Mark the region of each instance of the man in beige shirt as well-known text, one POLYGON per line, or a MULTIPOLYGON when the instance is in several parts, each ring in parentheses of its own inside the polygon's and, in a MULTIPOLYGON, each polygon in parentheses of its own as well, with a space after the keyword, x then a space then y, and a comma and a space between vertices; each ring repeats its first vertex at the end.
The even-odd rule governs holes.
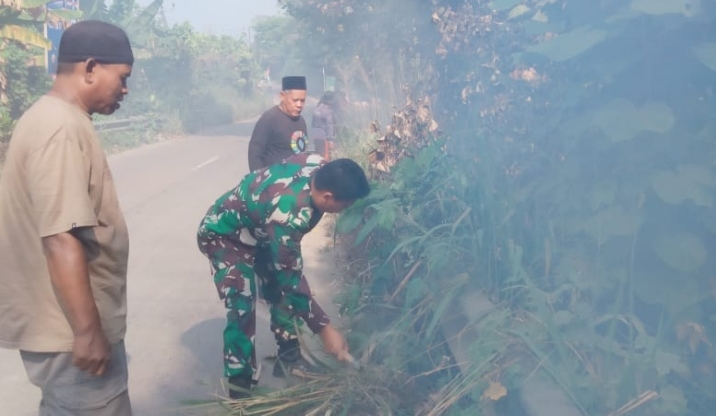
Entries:
POLYGON ((57 75, 52 89, 22 115, 13 133, 0 180, 0 347, 19 350, 30 380, 42 390, 40 416, 128 416, 132 414, 127 385, 127 364, 123 341, 126 330, 126 286, 128 251, 128 233, 106 158, 90 117, 93 113, 110 114, 119 109, 119 102, 128 93, 127 84, 134 60, 128 36, 118 27, 98 21, 82 21, 65 30, 60 43, 57 75))

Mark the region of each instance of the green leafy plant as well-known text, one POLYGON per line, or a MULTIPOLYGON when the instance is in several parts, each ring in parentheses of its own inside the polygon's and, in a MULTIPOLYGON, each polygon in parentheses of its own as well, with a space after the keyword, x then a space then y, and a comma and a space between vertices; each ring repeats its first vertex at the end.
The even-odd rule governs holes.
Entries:
POLYGON ((36 51, 24 45, 14 42, 7 42, 0 50, 0 71, 5 78, 2 95, 2 116, 0 116, 0 142, 8 142, 15 122, 25 110, 49 88, 51 80, 45 71, 44 67, 29 65, 36 51))
MULTIPOLYGON (((426 91, 446 139, 426 147, 401 125, 402 115, 414 110, 399 108, 388 129, 399 133, 368 137, 369 161, 375 184, 374 196, 342 216, 337 226, 338 240, 350 249, 350 279, 341 303, 366 346, 371 333, 396 328, 395 344, 410 351, 429 351, 445 342, 434 336, 449 320, 445 310, 473 291, 482 292, 506 319, 472 324, 477 330, 498 333, 500 359, 493 361, 510 398, 516 399, 525 380, 537 375, 563 392, 577 414, 665 414, 702 415, 714 406, 714 308, 711 247, 716 229, 710 208, 714 197, 712 101, 697 98, 714 86, 710 42, 685 35, 694 27, 714 22, 714 8, 707 2, 691 8, 683 2, 573 2, 568 5, 550 1, 435 2, 430 15, 436 33, 419 38, 429 44, 420 49, 380 42, 384 36, 404 39, 405 29, 426 30, 421 23, 412 24, 414 11, 389 15, 397 4, 346 1, 335 2, 286 2, 288 11, 326 32, 328 46, 341 43, 355 47, 327 52, 338 63, 343 53, 358 60, 367 73, 400 73, 404 56, 420 58, 432 77, 412 77, 413 89, 426 91), (366 31, 365 19, 379 21, 384 12, 398 22, 378 34, 366 31), (661 58, 666 47, 679 51, 677 65, 664 65, 661 58), (371 310, 378 309, 383 325, 377 325, 371 310), (361 53, 366 44, 379 51, 370 55, 361 53), (693 90, 672 89, 688 80, 693 90), (464 286, 454 276, 469 276, 464 286)), ((368 153, 362 143, 346 154, 368 153)), ((472 359, 479 363, 487 354, 484 350, 472 359)))

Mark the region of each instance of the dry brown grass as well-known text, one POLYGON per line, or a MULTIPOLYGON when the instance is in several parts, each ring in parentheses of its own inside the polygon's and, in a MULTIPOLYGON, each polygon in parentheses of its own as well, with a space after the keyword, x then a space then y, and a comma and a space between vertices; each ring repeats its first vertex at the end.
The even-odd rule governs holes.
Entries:
POLYGON ((316 375, 283 390, 268 390, 261 388, 254 390, 252 397, 240 400, 229 400, 223 397, 214 402, 196 405, 186 409, 194 414, 209 414, 217 416, 311 416, 345 415, 354 416, 393 416, 400 413, 398 409, 406 407, 410 398, 403 387, 404 379, 378 366, 372 366, 358 371, 354 369, 335 370, 325 375, 316 375))

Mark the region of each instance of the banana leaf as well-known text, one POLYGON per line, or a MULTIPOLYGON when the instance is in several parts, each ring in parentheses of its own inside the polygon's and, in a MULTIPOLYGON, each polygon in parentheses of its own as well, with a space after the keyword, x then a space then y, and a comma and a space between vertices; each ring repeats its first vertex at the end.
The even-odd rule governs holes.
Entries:
POLYGON ((148 46, 152 33, 152 29, 154 26, 152 23, 163 6, 163 0, 155 0, 150 4, 140 11, 140 13, 124 25, 127 32, 132 33, 132 42, 135 47, 144 48, 148 46))
POLYGON ((127 31, 132 32, 135 30, 139 30, 142 28, 151 27, 150 23, 152 22, 160 11, 163 5, 163 0, 155 0, 147 6, 135 17, 127 23, 126 27, 127 31))

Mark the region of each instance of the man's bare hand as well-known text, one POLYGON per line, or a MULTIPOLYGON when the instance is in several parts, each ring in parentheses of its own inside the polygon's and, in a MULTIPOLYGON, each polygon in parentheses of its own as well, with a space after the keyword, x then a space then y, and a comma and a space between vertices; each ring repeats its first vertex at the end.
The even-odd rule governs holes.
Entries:
POLYGON ((73 350, 73 363, 76 367, 93 375, 98 376, 103 375, 109 362, 111 354, 111 348, 107 339, 101 329, 99 330, 89 331, 88 333, 75 336, 73 350))
POLYGON ((339 361, 348 362, 351 358, 346 340, 333 326, 329 324, 321 331, 320 336, 324 346, 325 351, 335 356, 339 361))

